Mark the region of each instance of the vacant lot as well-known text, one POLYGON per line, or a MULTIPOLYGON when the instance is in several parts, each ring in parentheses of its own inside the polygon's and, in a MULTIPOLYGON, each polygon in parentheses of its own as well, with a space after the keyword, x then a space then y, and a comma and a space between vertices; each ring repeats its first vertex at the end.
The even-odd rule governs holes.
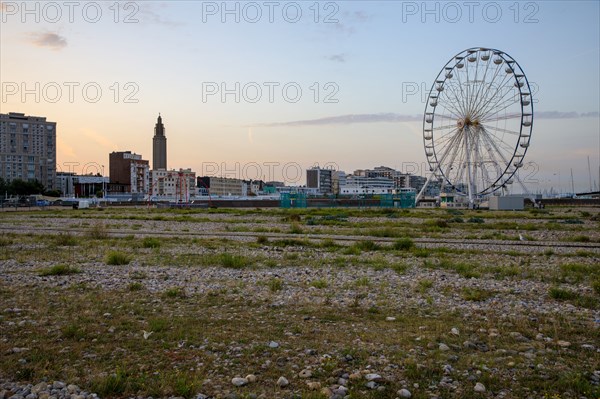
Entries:
POLYGON ((169 210, 109 208, 108 209, 0 212, 0 399, 16 394, 33 399, 72 395, 71 399, 91 398, 91 391, 102 397, 151 397, 290 398, 399 398, 600 398, 600 209, 553 208, 542 211, 512 212, 366 209, 246 210, 169 210))

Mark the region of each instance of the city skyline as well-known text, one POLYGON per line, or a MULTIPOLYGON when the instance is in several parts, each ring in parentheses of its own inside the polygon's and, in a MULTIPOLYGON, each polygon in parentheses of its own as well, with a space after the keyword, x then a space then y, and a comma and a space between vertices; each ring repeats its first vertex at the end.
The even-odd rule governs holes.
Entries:
POLYGON ((121 3, 116 24, 115 11, 102 4, 103 17, 94 23, 77 8, 71 23, 61 2, 63 18, 57 22, 39 5, 39 23, 29 14, 23 24, 20 3, 3 1, 0 49, 3 91, 1 111, 45 116, 58 123, 57 150, 58 171, 67 162, 108 164, 108 152, 131 150, 150 158, 152 124, 160 111, 170 134, 168 169, 190 167, 200 175, 214 163, 230 171, 251 163, 298 163, 303 171, 315 164, 334 164, 347 171, 380 165, 411 171, 424 175, 425 158, 422 136, 423 101, 439 69, 457 52, 477 44, 502 49, 518 60, 535 88, 535 118, 531 149, 524 160, 540 184, 527 184, 532 192, 551 188, 570 191, 570 171, 573 167, 576 191, 587 189, 589 182, 587 156, 591 161, 592 180, 598 182, 600 150, 599 89, 598 2, 514 3, 502 3, 498 20, 490 1, 473 10, 461 9, 461 17, 442 3, 429 3, 427 10, 412 2, 320 2, 318 12, 299 2, 304 17, 292 23, 293 2, 278 3, 290 14, 273 13, 273 22, 265 19, 269 10, 262 9, 264 19, 254 22, 242 3, 231 2, 230 14, 219 9, 221 3, 143 2, 130 9, 121 3), (100 87, 103 94, 97 103, 86 100, 80 89, 88 84, 90 90, 100 87), (280 90, 284 86, 303 90, 299 101, 280 90), (53 81, 64 91, 60 101, 50 102, 54 88, 53 81), (73 101, 68 101, 68 82, 76 82, 73 101), (133 14, 138 23, 124 23, 126 17, 133 14), (253 103, 257 90, 262 90, 262 99, 253 103), (36 59, 43 59, 46 67, 40 71, 36 59), (530 38, 544 35, 543 44, 530 38), (24 85, 31 92, 22 99, 24 85), (552 29, 559 20, 564 29, 552 29), (267 98, 273 88, 273 102, 267 98), (473 41, 472 30, 479 32, 473 41))

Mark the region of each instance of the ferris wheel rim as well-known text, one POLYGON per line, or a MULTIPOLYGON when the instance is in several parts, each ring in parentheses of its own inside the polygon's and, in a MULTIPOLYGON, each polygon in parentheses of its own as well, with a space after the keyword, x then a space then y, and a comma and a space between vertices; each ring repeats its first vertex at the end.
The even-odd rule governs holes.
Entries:
MULTIPOLYGON (((512 183, 512 179, 523 165, 522 161, 527 153, 532 135, 534 118, 533 95, 529 81, 521 66, 510 54, 498 49, 487 47, 472 47, 456 54, 440 69, 430 88, 427 98, 423 120, 423 141, 430 172, 462 194, 462 190, 458 187, 460 182, 451 180, 450 173, 452 166, 445 172, 442 164, 445 159, 440 159, 436 150, 434 124, 438 102, 438 96, 433 95, 436 85, 443 90, 445 83, 453 77, 452 71, 460 69, 468 62, 476 61, 479 66, 479 52, 483 53, 481 60, 488 61, 486 68, 492 63, 491 57, 495 57, 493 61, 500 69, 500 65, 508 65, 505 69, 507 75, 511 75, 508 82, 513 83, 518 92, 520 117, 519 121, 518 136, 508 158, 504 159, 500 150, 496 147, 503 159, 503 165, 495 178, 489 179, 488 183, 474 193, 468 192, 476 196, 488 195, 507 185, 512 183), (503 61, 496 63, 498 57, 503 61), (476 58, 472 59, 474 53, 476 58), (462 62, 462 66, 458 65, 462 62)), ((490 128, 504 133, 509 132, 513 134, 517 132, 494 127, 490 128)), ((487 127, 483 121, 477 128, 486 133, 487 127)), ((465 135, 465 144, 468 149, 469 129, 465 135)), ((466 164, 469 172, 474 162, 467 160, 466 164)), ((496 145, 492 142, 488 151, 492 155, 491 146, 496 145)), ((469 83, 467 65, 467 79, 465 83, 469 83)), ((482 169, 482 178, 486 171, 482 169)), ((444 157, 449 153, 447 148, 444 157)), ((469 185, 472 179, 469 174, 469 185)), ((500 111, 497 111, 491 115, 495 115, 500 111)), ((496 166, 500 163, 495 160, 496 166)), ((460 127, 461 133, 465 131, 460 127)), ((472 154, 466 154, 467 158, 472 154)), ((491 135, 496 139, 495 134, 491 135)), ((483 166, 483 161, 479 161, 483 166)))

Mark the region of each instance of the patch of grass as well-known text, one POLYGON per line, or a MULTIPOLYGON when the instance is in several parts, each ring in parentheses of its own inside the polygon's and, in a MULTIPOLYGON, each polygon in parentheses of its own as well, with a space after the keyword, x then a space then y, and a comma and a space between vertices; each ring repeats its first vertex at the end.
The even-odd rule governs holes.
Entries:
POLYGON ((579 219, 575 218, 576 219, 566 219, 561 222, 564 224, 584 224, 584 222, 579 219))
POLYGON ((328 283, 327 280, 323 279, 316 279, 318 280, 313 280, 310 284, 310 286, 320 289, 323 289, 328 287, 328 283))
POLYGON ((149 331, 157 333, 163 332, 168 330, 170 323, 169 319, 161 317, 156 317, 149 320, 148 321, 148 325, 149 331))
POLYGON ((296 260, 300 257, 298 253, 294 252, 290 253, 285 253, 284 255, 284 259, 287 260, 296 260))
POLYGON ((558 287, 551 287, 548 292, 550 297, 557 300, 562 301, 566 301, 573 300, 578 298, 578 294, 575 292, 567 289, 563 289, 558 287))
POLYGON ((555 286, 550 288, 548 292, 549 296, 554 299, 560 301, 567 301, 577 306, 590 309, 598 309, 600 306, 600 301, 595 297, 587 295, 581 294, 577 292, 567 289, 560 288, 555 286))
POLYGON ((54 241, 55 245, 60 246, 76 246, 79 244, 79 240, 74 236, 70 234, 66 233, 60 233, 54 237, 54 241))
POLYGON ((119 369, 117 369, 115 373, 109 374, 108 376, 102 377, 98 379, 92 383, 92 388, 95 393, 102 397, 121 396, 125 391, 127 387, 127 376, 125 372, 119 369))
POLYGON ((486 221, 482 218, 478 217, 472 217, 467 220, 468 223, 472 223, 481 224, 485 222, 486 221))
POLYGON ((40 270, 38 276, 62 276, 76 274, 81 272, 78 268, 69 266, 64 264, 60 264, 45 268, 40 270))
POLYGON ((219 259, 222 266, 227 268, 238 269, 242 269, 250 265, 251 261, 247 257, 239 255, 234 255, 226 253, 221 254, 219 259))
POLYGON ((461 211, 457 209, 447 209, 446 212, 451 215, 457 216, 461 216, 465 214, 461 211))
POLYGON ((354 244, 354 246, 355 246, 361 250, 368 251, 375 251, 381 248, 380 245, 370 240, 363 240, 365 241, 360 241, 354 244))
POLYGON ((152 237, 145 237, 142 242, 142 246, 145 248, 158 248, 161 246, 161 242, 158 238, 152 237))
POLYGON ((593 281, 591 285, 595 293, 600 296, 600 279, 596 279, 598 280, 593 281))
POLYGON ((128 290, 131 291, 139 291, 143 289, 144 287, 144 285, 142 283, 138 282, 133 282, 128 285, 128 290))
POLYGON ((87 231, 87 235, 89 238, 96 239, 105 239, 109 237, 108 231, 106 226, 102 223, 96 223, 87 231))
POLYGON ((183 298, 185 297, 185 293, 183 289, 179 287, 173 287, 166 289, 164 292, 164 296, 168 298, 183 298))
POLYGON ((429 279, 422 279, 418 281, 417 285, 419 292, 424 293, 428 291, 429 289, 433 287, 433 281, 429 279))
POLYGON ((560 275, 555 279, 560 282, 579 283, 585 280, 596 277, 600 278, 600 265, 598 264, 569 263, 567 264, 561 264, 559 268, 560 268, 560 275))
POLYGON ((292 234, 303 234, 304 232, 304 231, 298 223, 293 223, 290 227, 289 233, 292 234))
POLYGON ((0 247, 8 246, 13 244, 13 240, 5 237, 0 237, 0 247))
POLYGON ((436 219, 434 220, 429 220, 425 223, 428 225, 440 228, 448 228, 449 226, 448 221, 444 219, 436 219))
POLYGON ((339 244, 332 239, 328 238, 324 239, 320 242, 320 247, 323 248, 339 248, 340 246, 339 244))
POLYGON ((357 245, 352 245, 347 247, 346 247, 343 252, 344 254, 349 255, 360 255, 362 251, 361 250, 357 245))
POLYGON ((464 300, 471 301, 483 301, 488 299, 493 296, 493 292, 484 289, 464 287, 461 291, 461 296, 464 300))
POLYGON ((430 250, 426 248, 418 248, 416 247, 412 249, 412 253, 415 257, 420 258, 425 258, 429 256, 430 252, 430 250))
POLYGON ((494 266, 488 267, 484 270, 493 274, 495 278, 500 279, 500 278, 511 277, 517 276, 521 274, 521 270, 518 266, 510 265, 508 266, 494 266))
POLYGON ((61 331, 63 338, 68 339, 76 340, 77 341, 84 338, 86 334, 84 330, 77 324, 72 323, 65 326, 61 329, 61 331))
POLYGON ((192 378, 191 378, 184 374, 179 374, 175 379, 173 383, 173 391, 178 397, 182 397, 186 399, 192 398, 196 392, 197 387, 192 378))
POLYGON ((396 229, 389 227, 384 227, 386 228, 369 230, 367 234, 370 236, 379 237, 397 237, 401 235, 403 233, 397 229, 396 229))
POLYGON ((365 276, 360 278, 355 281, 355 285, 358 287, 368 287, 372 284, 371 283, 369 278, 365 276))
POLYGON ((257 243, 263 245, 268 243, 269 241, 268 237, 264 236, 258 236, 256 240, 257 243))
POLYGON ((130 274, 130 278, 136 280, 140 280, 144 279, 148 277, 146 273, 139 271, 135 271, 130 274))
POLYGON ((109 251, 107 255, 106 256, 105 262, 109 265, 126 265, 130 263, 132 259, 132 257, 128 254, 118 251, 109 251))
POLYGON ((270 291, 273 292, 277 292, 282 290, 283 288, 283 282, 281 279, 277 278, 272 278, 272 279, 268 281, 267 286, 268 286, 270 291))
POLYGON ((408 265, 404 263, 394 263, 388 266, 398 274, 405 274, 408 269, 408 265))
POLYGON ((455 263, 447 259, 443 259, 438 262, 426 260, 423 265, 427 268, 434 269, 450 270, 455 272, 465 278, 478 278, 482 275, 477 271, 478 265, 468 264, 463 262, 459 262, 455 263))
POLYGON ((411 249, 414 247, 414 243, 412 239, 408 237, 404 237, 397 240, 393 243, 393 249, 402 251, 406 251, 411 249))
POLYGON ((571 242, 582 242, 586 243, 591 241, 590 237, 585 235, 575 235, 577 236, 569 237, 567 240, 571 242))
POLYGON ((285 238, 283 239, 282 239, 271 241, 271 245, 279 247, 296 246, 307 246, 305 247, 311 246, 311 245, 310 241, 301 239, 295 239, 285 238))

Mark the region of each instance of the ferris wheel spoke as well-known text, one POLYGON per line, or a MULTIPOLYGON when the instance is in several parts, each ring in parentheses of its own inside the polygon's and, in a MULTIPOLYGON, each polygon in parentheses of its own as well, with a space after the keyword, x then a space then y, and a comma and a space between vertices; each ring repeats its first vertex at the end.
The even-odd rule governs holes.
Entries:
MULTIPOLYGON (((499 96, 494 96, 488 101, 482 103, 482 107, 477 111, 477 117, 484 118, 488 116, 490 112, 494 111, 494 113, 505 109, 507 104, 509 106, 518 102, 514 100, 514 92, 511 91, 513 90, 508 88, 503 90, 503 94, 499 96)), ((502 93, 499 87, 497 92, 502 93)))
POLYGON ((448 155, 450 150, 452 149, 453 151, 453 156, 452 154, 450 163, 453 163, 457 152, 460 146, 455 142, 460 142, 460 136, 461 135, 457 134, 450 139, 450 141, 443 151, 443 152, 442 156, 438 159, 438 166, 440 170, 444 173, 442 168, 446 163, 446 158, 448 155))
POLYGON ((487 85, 488 89, 486 92, 487 94, 482 100, 475 111, 477 117, 481 116, 482 113, 485 113, 485 110, 492 109, 506 96, 506 94, 512 92, 507 89, 507 84, 511 79, 510 75, 506 75, 501 78, 500 82, 492 81, 487 85))
POLYGON ((511 160, 512 159, 515 149, 510 147, 510 146, 497 138, 494 134, 490 134, 487 130, 483 129, 484 135, 488 138, 489 142, 494 148, 497 153, 502 159, 508 167, 509 165, 508 159, 506 155, 510 155, 511 160), (504 151, 499 147, 501 143, 504 147, 504 151), (496 140, 493 139, 496 138, 496 140))
POLYGON ((485 148, 489 156, 493 166, 495 168, 497 177, 495 178, 494 183, 498 181, 501 177, 503 173, 503 169, 502 165, 505 165, 495 156, 498 154, 494 148, 494 144, 492 140, 488 136, 484 134, 483 136, 484 140, 486 140, 488 144, 485 148))
POLYGON ((485 118, 498 113, 515 104, 520 110, 520 103, 512 94, 510 97, 504 98, 499 99, 500 101, 495 102, 491 108, 485 109, 481 113, 481 117, 485 118))
POLYGON ((481 123, 488 123, 496 121, 500 121, 514 119, 520 119, 522 115, 521 113, 513 113, 511 114, 506 114, 499 116, 495 115, 491 115, 495 117, 493 117, 482 119, 480 118, 481 123))
POLYGON ((507 133, 512 134, 518 136, 520 136, 521 133, 517 131, 506 129, 496 127, 488 125, 484 123, 483 125, 485 129, 490 129, 503 133, 507 133))
MULTIPOLYGON (((480 100, 479 104, 474 111, 474 113, 476 116, 481 108, 491 101, 491 99, 496 93, 491 90, 493 88, 499 73, 501 69, 500 65, 497 65, 494 73, 490 81, 483 84, 480 87, 482 91, 486 88, 484 92, 484 96, 480 100), (493 96, 490 98, 490 94, 493 96)), ((501 84, 497 85, 498 89, 497 90, 501 87, 503 87, 504 80, 503 78, 501 84)))
POLYGON ((457 118, 464 114, 464 110, 462 109, 462 105, 459 100, 454 89, 454 85, 452 83, 444 84, 444 89, 438 96, 438 101, 445 107, 451 109, 457 118))
POLYGON ((455 120, 461 118, 450 109, 446 108, 446 105, 438 105, 438 107, 442 107, 443 108, 443 112, 449 112, 450 114, 451 115, 447 115, 446 113, 434 113, 434 120, 437 116, 437 118, 452 120, 455 120))
POLYGON ((480 94, 484 95, 481 97, 480 104, 484 104, 487 96, 488 94, 488 90, 484 90, 485 87, 488 87, 493 84, 497 77, 500 69, 499 66, 501 66, 497 64, 490 81, 488 82, 490 83, 486 83, 487 72, 488 72, 490 64, 492 63, 490 58, 487 62, 486 70, 484 74, 484 76, 482 80, 485 84, 480 85, 480 88, 478 92, 478 99, 480 94))
POLYGON ((471 97, 469 101, 469 105, 467 109, 468 115, 471 116, 472 114, 474 104, 477 104, 478 95, 481 85, 479 84, 480 80, 478 80, 479 74, 479 66, 481 65, 479 61, 479 54, 477 51, 476 56, 476 61, 474 62, 475 74, 473 81, 473 91, 470 97, 471 97))
MULTIPOLYGON (((456 142, 458 134, 451 134, 455 132, 456 132, 456 128, 455 131, 443 136, 434 141, 434 145, 433 143, 435 153, 442 153, 442 151, 445 155, 446 148, 448 148, 452 146, 455 140, 456 142)), ((442 161, 443 159, 439 158, 438 160, 442 161)))
MULTIPOLYGON (((448 94, 444 95, 448 98, 448 102, 451 104, 455 104, 457 105, 452 108, 454 108, 456 112, 458 117, 460 117, 460 115, 465 115, 465 109, 463 104, 460 100, 461 96, 457 93, 456 88, 457 85, 453 84, 449 84, 449 89, 448 94), (450 93, 451 91, 453 98, 450 98, 449 92, 450 93)), ((462 92, 462 88, 460 85, 460 79, 458 85, 462 92)), ((459 78, 459 75, 456 77, 459 78)))
POLYGON ((454 124, 440 126, 436 127, 435 126, 432 130, 434 131, 446 129, 452 128, 456 128, 456 123, 452 123, 454 124))
POLYGON ((453 90, 457 104, 459 104, 462 110, 462 114, 464 117, 465 113, 465 110, 463 105, 459 98, 465 98, 466 96, 464 88, 463 90, 463 85, 464 85, 461 79, 461 77, 463 74, 459 68, 455 69, 457 72, 456 76, 457 84, 456 86, 460 89, 460 95, 455 91, 457 90, 453 90))
POLYGON ((446 100, 442 99, 442 105, 437 105, 442 107, 452 115, 452 116, 448 118, 453 119, 460 119, 462 114, 462 113, 459 109, 454 106, 452 100, 444 101, 446 100))
POLYGON ((479 134, 476 148, 478 156, 478 160, 479 170, 481 175, 481 179, 483 183, 480 192, 482 191, 491 184, 489 174, 486 165, 490 163, 495 164, 494 160, 491 153, 488 150, 492 148, 486 142, 486 138, 484 134, 479 134))

